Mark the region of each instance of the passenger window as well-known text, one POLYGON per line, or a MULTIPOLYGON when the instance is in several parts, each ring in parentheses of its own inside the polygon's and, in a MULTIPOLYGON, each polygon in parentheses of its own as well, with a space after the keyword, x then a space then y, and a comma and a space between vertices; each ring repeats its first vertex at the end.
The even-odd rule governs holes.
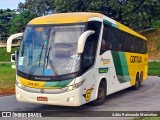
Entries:
POLYGON ((144 54, 147 53, 147 41, 144 40, 138 37, 134 36, 133 35, 126 32, 120 30, 111 26, 107 25, 104 24, 103 34, 102 39, 100 53, 100 55, 104 53, 104 52, 108 50, 117 51, 129 52, 138 53, 144 54))

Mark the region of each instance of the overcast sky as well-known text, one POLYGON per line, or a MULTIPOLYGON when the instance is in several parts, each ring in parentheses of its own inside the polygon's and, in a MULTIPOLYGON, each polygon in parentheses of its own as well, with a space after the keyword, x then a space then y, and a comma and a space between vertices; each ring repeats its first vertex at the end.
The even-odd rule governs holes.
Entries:
POLYGON ((10 9, 16 9, 18 7, 18 3, 26 1, 24 0, 0 0, 0 9, 5 9, 9 8, 10 9))

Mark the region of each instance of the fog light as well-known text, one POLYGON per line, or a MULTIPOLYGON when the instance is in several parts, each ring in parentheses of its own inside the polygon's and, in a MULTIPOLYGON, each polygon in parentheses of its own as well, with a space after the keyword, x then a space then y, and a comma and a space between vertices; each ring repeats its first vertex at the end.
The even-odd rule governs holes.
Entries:
POLYGON ((73 101, 74 97, 69 97, 71 98, 67 98, 67 102, 69 102, 73 101))

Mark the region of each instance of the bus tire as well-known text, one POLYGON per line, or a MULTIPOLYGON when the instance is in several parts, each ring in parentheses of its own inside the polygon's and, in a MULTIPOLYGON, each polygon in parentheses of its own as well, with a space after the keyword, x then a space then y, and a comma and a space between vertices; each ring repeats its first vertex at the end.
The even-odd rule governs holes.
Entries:
POLYGON ((143 72, 141 72, 140 77, 140 81, 139 82, 141 83, 139 83, 141 87, 143 80, 143 72))
POLYGON ((135 84, 132 88, 135 90, 139 90, 138 89, 140 86, 140 81, 139 74, 137 72, 135 84))
POLYGON ((98 89, 98 94, 97 99, 91 102, 92 105, 96 106, 101 105, 105 102, 106 96, 106 82, 102 81, 101 82, 98 89))

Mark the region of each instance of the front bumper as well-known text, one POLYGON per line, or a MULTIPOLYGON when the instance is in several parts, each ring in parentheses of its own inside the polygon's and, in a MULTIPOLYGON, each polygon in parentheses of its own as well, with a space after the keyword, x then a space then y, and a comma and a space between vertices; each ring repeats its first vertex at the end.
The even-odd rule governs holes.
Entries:
POLYGON ((79 106, 85 103, 82 103, 82 98, 83 96, 80 90, 80 88, 78 88, 74 90, 67 92, 66 92, 59 94, 53 94, 37 93, 29 92, 24 90, 20 88, 16 85, 15 84, 16 92, 16 99, 21 102, 28 102, 32 103, 45 104, 51 105, 68 106, 79 106), (37 97, 44 97, 48 99, 47 101, 39 101, 38 102, 37 97))

